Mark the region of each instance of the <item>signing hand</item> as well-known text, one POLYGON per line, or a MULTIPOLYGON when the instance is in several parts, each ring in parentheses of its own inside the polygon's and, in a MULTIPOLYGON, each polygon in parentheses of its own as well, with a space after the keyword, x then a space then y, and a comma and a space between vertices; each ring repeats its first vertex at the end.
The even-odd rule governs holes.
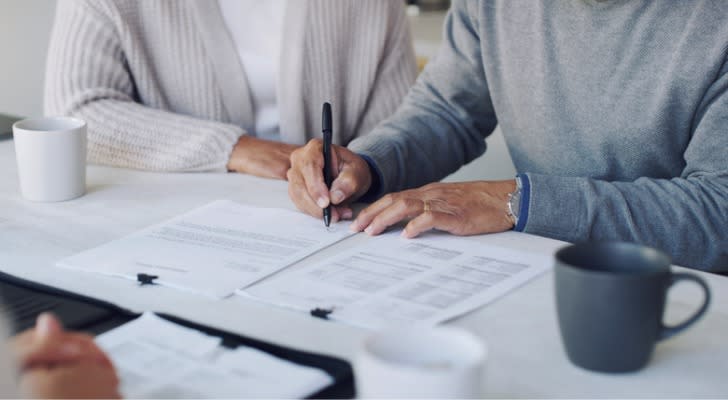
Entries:
POLYGON ((332 145, 332 175, 334 179, 330 192, 324 181, 323 170, 324 163, 322 154, 323 142, 319 139, 313 139, 305 146, 293 152, 291 156, 291 168, 288 172, 289 190, 289 196, 299 209, 313 216, 322 218, 322 210, 331 203, 336 206, 332 208, 332 218, 334 222, 352 217, 352 210, 348 205, 366 193, 371 185, 372 177, 368 165, 365 160, 344 147, 332 145))
POLYGON ((267 178, 282 179, 286 179, 286 174, 290 166, 290 154, 299 146, 278 142, 265 140, 245 135, 240 137, 233 149, 227 167, 229 171, 244 173, 267 178))
POLYGON ((503 231, 513 228, 513 223, 507 215, 508 194, 514 191, 516 187, 515 180, 493 182, 437 183, 427 185, 420 188, 387 195, 362 211, 351 225, 353 231, 364 231, 371 235, 377 235, 390 226, 406 219, 411 219, 403 232, 403 237, 412 238, 431 229, 438 229, 457 235, 470 235, 503 231))

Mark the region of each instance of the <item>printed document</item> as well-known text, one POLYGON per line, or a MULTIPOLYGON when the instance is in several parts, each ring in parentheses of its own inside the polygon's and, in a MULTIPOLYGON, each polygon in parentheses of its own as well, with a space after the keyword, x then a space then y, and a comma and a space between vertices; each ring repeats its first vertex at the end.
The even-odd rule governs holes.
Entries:
POLYGON ((374 329, 392 325, 416 322, 436 324, 471 311, 507 293, 548 269, 551 264, 550 257, 513 251, 503 248, 485 245, 467 238, 459 238, 444 234, 430 234, 425 237, 408 240, 400 237, 398 232, 391 232, 367 241, 324 262, 316 263, 274 276, 239 292, 244 295, 266 302, 305 311, 317 310, 328 314, 328 318, 374 329))
POLYGON ((156 276, 155 283, 221 298, 231 295, 239 288, 245 287, 351 235, 346 223, 333 224, 328 230, 320 220, 290 210, 246 206, 230 201, 216 201, 166 222, 142 230, 125 237, 59 261, 58 266, 136 279, 139 273, 156 276))
POLYGON ((233 349, 221 347, 219 339, 165 320, 151 313, 145 313, 139 318, 97 337, 96 343, 108 353, 121 380, 120 388, 123 398, 301 398, 309 396, 332 384, 334 380, 322 370, 296 364, 250 347, 240 347, 233 349))

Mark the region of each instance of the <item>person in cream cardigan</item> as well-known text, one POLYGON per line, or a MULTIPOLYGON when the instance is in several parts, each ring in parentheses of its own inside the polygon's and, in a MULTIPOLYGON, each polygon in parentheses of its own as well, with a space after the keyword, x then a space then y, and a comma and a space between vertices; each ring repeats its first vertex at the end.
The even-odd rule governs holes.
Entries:
POLYGON ((204 0, 59 0, 47 59, 45 109, 47 115, 73 115, 88 122, 88 162, 130 168, 160 171, 231 171, 284 179, 289 168, 289 153, 303 143, 320 136, 321 103, 331 101, 334 111, 334 143, 344 145, 365 134, 395 111, 416 77, 416 63, 403 2, 388 0, 204 0))

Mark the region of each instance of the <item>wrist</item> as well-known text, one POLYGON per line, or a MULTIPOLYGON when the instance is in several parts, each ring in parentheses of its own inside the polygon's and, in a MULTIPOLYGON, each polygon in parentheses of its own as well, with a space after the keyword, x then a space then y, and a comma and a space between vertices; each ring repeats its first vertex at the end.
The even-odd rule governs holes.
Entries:
POLYGON ((369 183, 359 200, 361 202, 370 203, 381 197, 383 189, 381 173, 372 159, 364 154, 357 154, 366 164, 366 170, 369 177, 368 181, 369 183))
POLYGON ((516 211, 517 216, 513 230, 521 232, 525 231, 529 219, 531 200, 530 201, 531 193, 531 186, 529 176, 526 174, 518 174, 516 178, 517 184, 520 188, 520 197, 518 205, 514 204, 514 211, 516 211))

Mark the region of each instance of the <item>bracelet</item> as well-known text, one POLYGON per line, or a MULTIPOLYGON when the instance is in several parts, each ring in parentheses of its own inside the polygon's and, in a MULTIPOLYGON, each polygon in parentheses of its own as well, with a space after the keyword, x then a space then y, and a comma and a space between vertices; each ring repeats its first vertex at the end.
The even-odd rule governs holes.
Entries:
POLYGON ((520 208, 520 204, 522 189, 520 177, 516 177, 516 187, 515 191, 507 195, 508 200, 507 203, 506 214, 508 218, 513 224, 512 229, 517 225, 519 216, 520 208))

